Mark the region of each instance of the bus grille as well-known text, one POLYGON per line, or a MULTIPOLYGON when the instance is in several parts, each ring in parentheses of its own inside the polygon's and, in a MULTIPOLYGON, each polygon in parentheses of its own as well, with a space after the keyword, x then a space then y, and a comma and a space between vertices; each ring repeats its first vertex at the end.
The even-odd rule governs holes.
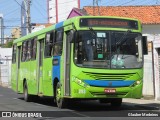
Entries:
POLYGON ((100 73, 86 72, 83 71, 83 73, 87 74, 86 75, 91 77, 95 79, 96 80, 125 80, 135 75, 137 73, 100 73))
POLYGON ((92 92, 92 95, 96 97, 107 97, 111 98, 118 97, 122 97, 126 96, 128 92, 124 92, 111 94, 101 93, 92 92))
POLYGON ((92 92, 92 94, 97 95, 126 95, 127 93, 128 92, 123 92, 117 93, 107 94, 103 92, 103 93, 96 92, 92 92))

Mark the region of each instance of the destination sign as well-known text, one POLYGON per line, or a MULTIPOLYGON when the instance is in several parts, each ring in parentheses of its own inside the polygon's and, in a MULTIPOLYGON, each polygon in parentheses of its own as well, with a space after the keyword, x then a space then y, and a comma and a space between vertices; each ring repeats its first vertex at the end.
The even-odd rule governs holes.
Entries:
POLYGON ((138 29, 138 22, 133 20, 120 19, 114 18, 84 18, 80 19, 80 27, 104 27, 117 28, 121 28, 134 29, 138 29))

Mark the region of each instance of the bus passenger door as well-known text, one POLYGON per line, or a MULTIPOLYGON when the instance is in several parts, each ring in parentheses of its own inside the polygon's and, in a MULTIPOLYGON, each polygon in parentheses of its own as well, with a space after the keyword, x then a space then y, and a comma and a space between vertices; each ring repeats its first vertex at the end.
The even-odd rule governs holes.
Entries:
POLYGON ((64 43, 64 50, 62 51, 66 51, 64 53, 64 95, 66 96, 70 96, 70 71, 71 63, 70 65, 71 61, 71 40, 73 36, 73 33, 71 31, 67 31, 66 33, 65 31, 66 41, 64 43))
POLYGON ((38 41, 38 52, 37 65, 38 65, 37 70, 37 82, 38 94, 40 97, 43 93, 43 82, 42 84, 43 80, 43 58, 44 44, 44 39, 42 39, 38 41))
POLYGON ((17 51, 18 55, 17 54, 18 57, 16 67, 16 82, 17 90, 16 88, 17 92, 19 92, 18 89, 19 91, 18 87, 19 89, 18 83, 19 79, 19 75, 20 69, 19 71, 20 67, 20 56, 21 46, 18 46, 18 53, 17 51))

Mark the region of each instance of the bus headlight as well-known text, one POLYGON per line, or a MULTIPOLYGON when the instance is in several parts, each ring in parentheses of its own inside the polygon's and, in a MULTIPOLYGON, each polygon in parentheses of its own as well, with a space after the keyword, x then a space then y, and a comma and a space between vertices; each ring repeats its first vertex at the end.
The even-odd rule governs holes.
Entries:
POLYGON ((140 81, 136 81, 136 84, 139 85, 140 83, 140 81))
POLYGON ((135 83, 131 85, 131 87, 135 87, 135 86, 140 84, 141 82, 141 80, 136 80, 138 81, 134 82, 135 83))
POLYGON ((77 78, 77 83, 80 84, 82 84, 82 80, 78 79, 77 78))

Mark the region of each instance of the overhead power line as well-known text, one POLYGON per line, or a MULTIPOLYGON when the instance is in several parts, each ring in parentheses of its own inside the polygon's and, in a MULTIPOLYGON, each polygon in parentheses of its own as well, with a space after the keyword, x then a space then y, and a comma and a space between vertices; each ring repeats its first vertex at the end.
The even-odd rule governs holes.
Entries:
POLYGON ((119 6, 121 6, 125 5, 134 1, 136 0, 131 0, 129 1, 124 3, 119 6))
POLYGON ((23 7, 22 6, 17 0, 14 0, 19 6, 27 12, 25 8, 23 7))
MULTIPOLYGON (((39 8, 38 6, 37 8, 37 4, 33 4, 34 6, 38 11, 44 18, 48 18, 44 15, 44 12, 43 14, 39 8)), ((37 1, 37 3, 38 3, 38 2, 37 1)), ((47 14, 47 11, 46 12, 47 14)))
POLYGON ((17 8, 12 11, 6 14, 5 17, 14 13, 18 11, 16 10, 19 10, 19 8, 17 8))

